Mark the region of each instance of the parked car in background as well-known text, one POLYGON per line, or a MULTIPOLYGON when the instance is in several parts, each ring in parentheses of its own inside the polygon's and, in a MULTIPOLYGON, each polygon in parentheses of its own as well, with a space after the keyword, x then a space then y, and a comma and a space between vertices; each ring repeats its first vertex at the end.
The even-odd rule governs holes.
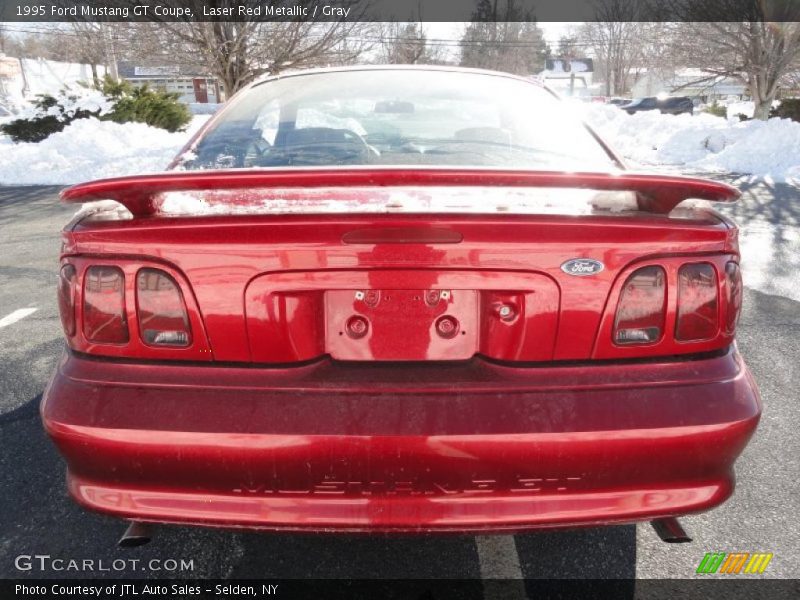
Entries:
POLYGON ((630 103, 633 101, 629 98, 625 98, 613 97, 608 99, 607 99, 606 103, 616 106, 622 106, 630 103))
POLYGON ((652 97, 647 97, 634 100, 619 107, 631 114, 644 111, 658 110, 663 114, 670 114, 674 115, 681 114, 693 114, 694 110, 694 105, 692 99, 688 97, 668 97, 664 98, 652 97))
POLYGON ((66 460, 69 492, 80 505, 135 522, 157 522, 304 531, 505 531, 651 520, 666 541, 686 541, 674 517, 716 507, 734 493, 734 463, 757 426, 761 411, 757 388, 734 342, 742 295, 736 225, 712 209, 680 203, 690 198, 734 202, 739 191, 714 181, 629 172, 611 149, 547 88, 510 74, 445 67, 380 67, 302 71, 259 80, 232 98, 178 156, 172 172, 89 182, 61 192, 64 202, 115 200, 126 208, 88 207, 63 230, 58 299, 67 348, 41 402, 43 424, 66 460))

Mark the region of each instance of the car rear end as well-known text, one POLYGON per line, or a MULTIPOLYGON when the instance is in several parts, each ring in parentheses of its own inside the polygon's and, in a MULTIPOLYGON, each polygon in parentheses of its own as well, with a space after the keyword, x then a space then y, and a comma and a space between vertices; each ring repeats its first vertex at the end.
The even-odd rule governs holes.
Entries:
POLYGON ((128 210, 87 210, 64 230, 58 298, 68 347, 42 400, 43 423, 67 462, 69 493, 88 508, 128 519, 236 527, 317 531, 496 531, 650 520, 706 510, 728 499, 734 488, 734 464, 756 427, 761 410, 758 392, 733 340, 742 296, 736 228, 709 208, 679 208, 683 198, 735 199, 735 190, 714 182, 639 175, 469 169, 373 168, 189 172, 85 184, 63 194, 68 202, 112 197, 128 210))

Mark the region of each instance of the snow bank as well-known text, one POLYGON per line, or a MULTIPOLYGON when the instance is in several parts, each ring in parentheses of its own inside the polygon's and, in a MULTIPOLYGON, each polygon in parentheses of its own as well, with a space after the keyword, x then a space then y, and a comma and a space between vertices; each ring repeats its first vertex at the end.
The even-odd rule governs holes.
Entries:
POLYGON ((119 124, 95 119, 84 119, 76 120, 61 132, 52 135, 40 143, 13 143, 7 136, 0 136, 0 185, 28 185, 41 184, 52 185, 71 184, 91 179, 129 175, 163 170, 200 125, 207 120, 209 116, 195 116, 186 132, 172 133, 140 123, 119 124))
POLYGON ((663 115, 655 111, 643 112, 631 115, 613 106, 591 104, 584 107, 584 118, 623 156, 635 166, 662 167, 679 167, 683 170, 717 173, 724 172, 754 175, 770 181, 800 181, 800 124, 787 119, 771 119, 767 121, 743 121, 718 117, 703 113, 693 115, 663 115))

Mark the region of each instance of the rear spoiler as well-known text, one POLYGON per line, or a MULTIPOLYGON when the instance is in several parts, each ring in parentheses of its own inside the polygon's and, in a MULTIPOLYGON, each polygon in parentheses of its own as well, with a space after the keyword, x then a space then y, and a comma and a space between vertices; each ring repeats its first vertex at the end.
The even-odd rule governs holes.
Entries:
POLYGON ((735 202, 740 196, 739 190, 726 184, 703 179, 625 172, 603 173, 574 173, 568 172, 430 169, 294 169, 290 170, 246 170, 176 171, 157 174, 98 180, 71 186, 60 193, 61 201, 67 203, 78 203, 96 200, 114 200, 122 204, 136 217, 154 216, 159 213, 160 195, 166 192, 189 192, 265 188, 375 187, 432 186, 578 188, 606 191, 627 191, 636 193, 638 209, 651 213, 666 214, 686 199, 697 199, 722 202, 735 202))

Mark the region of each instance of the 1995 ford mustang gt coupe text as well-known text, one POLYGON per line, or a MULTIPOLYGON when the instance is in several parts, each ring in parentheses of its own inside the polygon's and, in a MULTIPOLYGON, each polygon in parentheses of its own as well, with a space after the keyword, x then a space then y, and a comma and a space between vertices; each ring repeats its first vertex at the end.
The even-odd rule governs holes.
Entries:
POLYGON ((64 230, 58 297, 68 347, 42 401, 43 424, 67 461, 69 492, 81 505, 133 521, 318 531, 500 531, 651 520, 666 540, 684 538, 675 517, 723 503, 734 490, 733 464, 757 426, 761 408, 756 387, 733 341, 742 298, 736 226, 697 200, 734 201, 736 189, 712 181, 632 172, 550 92, 533 82, 505 74, 449 68, 352 68, 290 73, 256 82, 231 100, 188 145, 167 173, 90 182, 63 191, 64 202, 115 201, 86 206, 64 230))

